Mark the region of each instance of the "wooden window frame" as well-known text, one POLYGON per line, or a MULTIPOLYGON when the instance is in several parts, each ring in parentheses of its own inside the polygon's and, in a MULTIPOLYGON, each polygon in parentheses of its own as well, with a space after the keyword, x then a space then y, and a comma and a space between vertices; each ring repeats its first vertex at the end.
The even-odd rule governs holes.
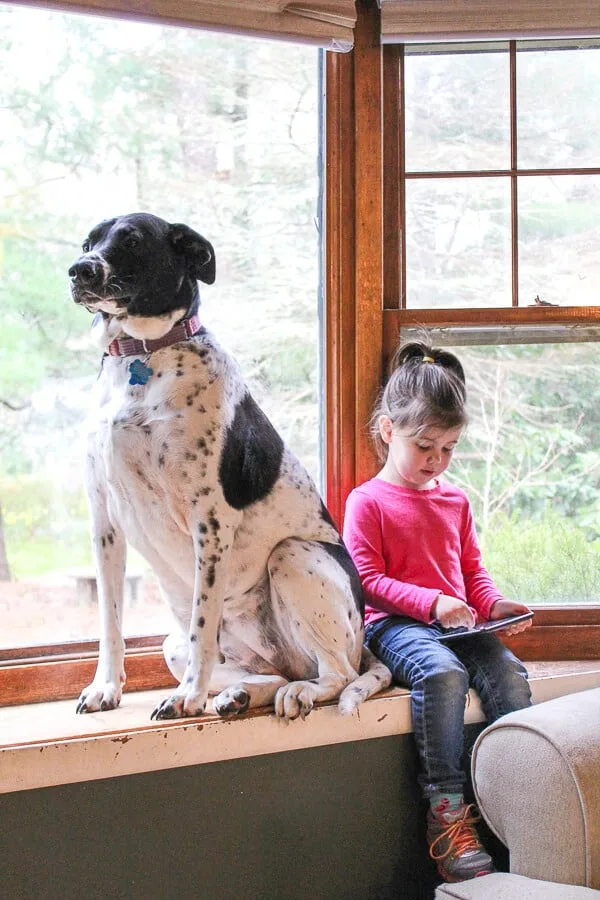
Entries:
MULTIPOLYGON (((338 524, 342 523, 345 500, 352 487, 376 474, 377 460, 367 432, 371 409, 384 378, 387 362, 396 347, 403 327, 467 325, 566 324, 598 325, 600 308, 590 307, 418 310, 401 308, 405 271, 403 248, 403 140, 400 67, 404 64, 400 47, 380 44, 380 11, 373 0, 359 0, 354 53, 343 57, 327 57, 327 118, 326 149, 327 194, 326 339, 327 403, 327 503, 338 524), (351 134, 355 139, 352 152, 344 151, 351 134)), ((507 644, 525 660, 583 660, 600 658, 600 606, 537 607, 533 627, 519 636, 505 639, 507 644)))
MULTIPOLYGON (((598 323, 598 310, 582 309, 523 310, 518 309, 467 311, 455 310, 418 312, 394 308, 388 298, 400 295, 403 272, 399 249, 401 193, 384 209, 384 201, 397 174, 403 150, 399 137, 398 103, 391 86, 397 74, 397 48, 389 47, 382 52, 380 37, 380 15, 376 0, 358 0, 354 51, 347 54, 326 54, 325 175, 326 179, 325 254, 326 501, 335 520, 341 527, 345 500, 352 487, 375 474, 377 464, 368 429, 371 406, 382 382, 386 359, 395 346, 401 327, 413 324, 467 324, 475 318, 477 324, 507 324, 526 323, 598 323)), ((98 651, 98 641, 82 641, 0 651, 0 704, 7 705, 74 698, 94 674, 98 651)), ((597 660, 600 655, 600 607, 537 608, 534 627, 506 643, 526 660, 597 660)), ((127 691, 169 687, 176 683, 166 666, 161 650, 162 636, 130 638, 126 642, 127 691)))

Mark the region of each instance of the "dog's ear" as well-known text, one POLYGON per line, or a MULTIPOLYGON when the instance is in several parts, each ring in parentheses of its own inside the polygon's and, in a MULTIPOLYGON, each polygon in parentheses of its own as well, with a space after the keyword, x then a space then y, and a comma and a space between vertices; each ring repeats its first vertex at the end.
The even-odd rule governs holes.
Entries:
POLYGON ((207 284, 214 284, 216 272, 214 248, 208 241, 189 227, 183 224, 170 224, 170 238, 175 251, 185 256, 188 262, 190 274, 195 278, 207 284))

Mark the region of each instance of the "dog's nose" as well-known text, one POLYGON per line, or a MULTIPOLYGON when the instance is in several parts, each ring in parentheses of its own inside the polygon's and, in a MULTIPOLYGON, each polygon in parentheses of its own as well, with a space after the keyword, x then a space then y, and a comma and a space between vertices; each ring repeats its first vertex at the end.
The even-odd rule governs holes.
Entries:
POLYGON ((68 269, 68 274, 72 281, 78 281, 85 284, 89 284, 97 280, 101 277, 102 270, 99 262, 88 258, 80 258, 68 269))

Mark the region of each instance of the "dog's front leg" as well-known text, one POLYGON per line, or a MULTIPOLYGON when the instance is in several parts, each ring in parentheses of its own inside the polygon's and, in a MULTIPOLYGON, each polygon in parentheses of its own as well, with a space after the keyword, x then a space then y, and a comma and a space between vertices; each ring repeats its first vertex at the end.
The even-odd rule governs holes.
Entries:
POLYGON ((161 703, 153 712, 151 718, 164 719, 199 716, 205 711, 211 677, 219 653, 218 642, 228 575, 229 564, 234 528, 217 519, 214 510, 210 510, 207 519, 207 524, 200 522, 195 525, 193 534, 195 565, 194 593, 190 625, 188 634, 187 659, 183 676, 177 691, 161 703))
POLYGON ((82 713, 113 709, 119 705, 125 680, 124 663, 124 642, 122 634, 122 620, 126 548, 125 536, 109 522, 105 503, 100 502, 100 492, 93 497, 91 506, 92 516, 92 542, 97 574, 100 624, 99 658, 94 681, 81 692, 76 711, 82 713))

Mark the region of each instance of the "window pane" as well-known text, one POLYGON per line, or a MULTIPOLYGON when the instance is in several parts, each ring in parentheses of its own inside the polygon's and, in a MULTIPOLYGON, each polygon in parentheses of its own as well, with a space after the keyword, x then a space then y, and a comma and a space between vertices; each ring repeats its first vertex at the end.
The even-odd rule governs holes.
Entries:
POLYGON ((519 293, 521 306, 532 304, 536 296, 545 301, 567 306, 596 305, 600 304, 600 257, 598 253, 598 244, 600 237, 600 176, 541 176, 520 178, 518 188, 519 232, 519 293))
POLYGON ((498 178, 443 179, 432 181, 406 181, 407 308, 477 307, 511 306, 510 198, 510 186, 508 177, 498 178))
POLYGON ((598 343, 515 346, 458 347, 455 351, 465 366, 469 399, 470 423, 460 443, 448 473, 451 480, 461 485, 470 496, 487 567, 506 596, 527 603, 596 603, 600 601, 600 457, 597 438, 600 427, 600 348, 598 343))
POLYGON ((509 99, 509 52, 465 53, 405 56, 406 147, 406 171, 462 171, 509 168, 510 162, 509 99))
MULTIPOLYGON (((0 91, 0 297, 4 314, 0 350, 0 503, 4 516, 4 542, 0 527, 0 578, 5 577, 4 544, 13 582, 0 585, 4 613, 0 645, 55 641, 97 635, 97 612, 90 598, 75 590, 75 571, 91 565, 87 512, 82 482, 83 420, 100 359, 88 338, 91 316, 68 300, 67 268, 80 251, 81 241, 100 219, 143 209, 194 227, 215 245, 217 265, 217 284, 202 290, 201 319, 236 355, 256 397, 319 482, 318 273, 318 51, 308 47, 3 6, 0 10, 2 81, 0 91)), ((152 579, 144 576, 137 600, 130 596, 124 622, 127 633, 162 632, 170 626, 169 616, 152 579)), ((142 560, 131 557, 132 570, 143 568, 142 560)))
POLYGON ((517 52, 517 98, 518 164, 520 168, 553 168, 598 166, 598 149, 600 142, 600 49, 578 49, 517 52))

